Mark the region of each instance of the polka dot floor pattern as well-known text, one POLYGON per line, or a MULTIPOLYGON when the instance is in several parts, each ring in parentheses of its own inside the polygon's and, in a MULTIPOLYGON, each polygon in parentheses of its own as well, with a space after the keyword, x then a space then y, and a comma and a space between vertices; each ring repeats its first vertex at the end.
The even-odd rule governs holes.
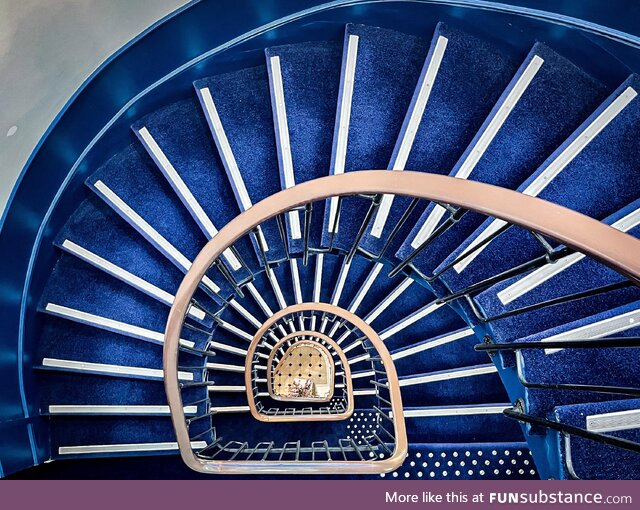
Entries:
POLYGON ((538 479, 539 477, 529 450, 523 442, 522 448, 509 448, 505 449, 504 444, 497 445, 476 443, 472 445, 458 444, 412 444, 406 460, 399 469, 390 473, 380 475, 381 478, 404 479, 464 480, 477 479, 538 479))

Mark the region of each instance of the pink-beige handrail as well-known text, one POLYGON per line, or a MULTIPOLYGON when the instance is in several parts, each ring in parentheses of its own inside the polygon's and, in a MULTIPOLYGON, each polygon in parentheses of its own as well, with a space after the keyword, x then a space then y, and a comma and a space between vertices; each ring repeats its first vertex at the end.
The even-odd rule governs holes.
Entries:
MULTIPOLYGON (((205 273, 222 252, 265 221, 280 214, 309 203, 337 196, 365 194, 385 194, 400 195, 449 204, 485 214, 548 236, 613 268, 636 283, 640 283, 640 241, 603 223, 558 205, 513 191, 478 182, 431 174, 406 171, 370 170, 342 174, 309 181, 273 195, 256 204, 226 225, 200 252, 180 285, 167 321, 163 359, 166 393, 182 459, 193 469, 204 472, 238 474, 263 473, 335 474, 344 473, 380 473, 380 462, 270 462, 258 464, 250 461, 216 461, 199 459, 192 451, 179 387, 177 362, 180 333, 193 295, 205 273)), ((397 386, 397 380, 389 379, 389 387, 397 386)))

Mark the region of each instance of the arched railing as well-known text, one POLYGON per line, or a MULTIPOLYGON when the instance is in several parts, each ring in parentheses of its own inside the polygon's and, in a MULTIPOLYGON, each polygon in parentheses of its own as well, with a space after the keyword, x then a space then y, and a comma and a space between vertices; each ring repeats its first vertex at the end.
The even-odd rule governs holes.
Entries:
MULTIPOLYGON (((208 458, 193 451, 188 423, 185 419, 178 370, 179 340, 194 294, 210 269, 215 266, 220 269, 219 258, 240 239, 249 235, 262 254, 264 267, 268 267, 261 227, 275 217, 281 237, 286 237, 285 217, 288 213, 305 214, 305 240, 313 209, 310 204, 334 198, 338 204, 334 218, 339 218, 341 197, 350 196, 369 200, 369 205, 347 260, 355 255, 360 241, 384 195, 412 197, 413 201, 424 200, 444 205, 451 216, 390 273, 411 270, 412 257, 449 229, 467 210, 502 220, 507 224, 527 230, 543 243, 545 237, 565 246, 555 257, 549 254, 442 298, 436 305, 452 303, 492 284, 562 258, 570 253, 579 252, 613 269, 625 277, 630 285, 640 285, 640 241, 607 225, 578 213, 531 196, 481 183, 430 174, 384 170, 355 172, 310 181, 278 193, 254 205, 222 229, 200 252, 179 288, 167 322, 163 362, 167 397, 181 455, 188 466, 200 472, 239 474, 313 474, 380 473, 396 469, 406 456, 407 446, 398 380, 391 358, 377 334, 356 316, 335 314, 340 320, 355 323, 377 352, 376 359, 384 368, 382 378, 371 383, 389 391, 389 399, 378 409, 378 416, 391 421, 394 428, 393 441, 381 440, 379 445, 367 444, 372 458, 365 458, 357 445, 351 445, 348 453, 340 442, 341 460, 332 459, 329 446, 324 442, 327 460, 315 460, 316 449, 312 446, 307 460, 302 459, 300 441, 293 442, 294 460, 283 460, 291 443, 286 442, 275 461, 267 458, 273 446, 248 448, 246 443, 234 441, 240 447, 230 449, 231 458, 208 458), (252 455, 266 451, 261 460, 252 460, 252 455), (387 458, 376 453, 384 449, 391 452, 387 458), (355 460, 349 460, 347 453, 355 454, 355 460), (240 461, 240 454, 252 452, 240 461)), ((249 367, 255 347, 272 325, 292 310, 283 310, 264 323, 254 338, 247 354, 245 366, 249 367)), ((300 305, 296 312, 312 310, 327 312, 323 303, 313 302, 300 305)), ((515 407, 508 415, 525 422, 528 418, 515 407)), ((244 370, 250 397, 251 369, 244 370)), ((566 436, 576 431, 560 428, 566 436)), ((402 225, 398 225, 391 231, 393 236, 402 225)), ((404 214, 399 222, 404 222, 410 215, 404 214)))

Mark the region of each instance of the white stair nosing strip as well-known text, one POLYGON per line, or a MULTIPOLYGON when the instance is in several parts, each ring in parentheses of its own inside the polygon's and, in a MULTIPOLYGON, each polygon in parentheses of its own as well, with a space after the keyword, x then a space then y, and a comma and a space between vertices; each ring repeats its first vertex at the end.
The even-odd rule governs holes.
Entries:
MULTIPOLYGON (((90 415, 170 415, 170 409, 168 405, 49 405, 48 410, 49 414, 90 415)), ((197 406, 185 406, 183 409, 185 414, 194 415, 197 411, 197 406)))
POLYGON ((323 317, 320 328, 320 332, 323 333, 325 332, 326 327, 328 323, 328 317, 326 316, 324 317, 323 317))
POLYGON ((354 390, 353 393, 354 396, 363 396, 376 395, 377 393, 378 392, 374 389, 369 389, 365 390, 354 390))
POLYGON ((607 127, 638 94, 633 88, 628 87, 579 134, 562 152, 555 160, 548 165, 546 169, 537 176, 527 187, 522 193, 527 195, 536 196, 544 190, 554 178, 562 172, 586 147, 603 130, 607 127))
POLYGON ((377 262, 367 277, 364 283, 360 289, 359 289, 357 294, 349 308, 350 313, 354 313, 361 304, 377 277, 380 272, 384 266, 384 264, 380 262, 377 262))
MULTIPOLYGON (((608 126, 637 95, 636 91, 629 86, 591 123, 550 163, 521 193, 531 196, 538 196, 587 146, 593 140, 608 126)), ((487 243, 470 256, 453 267, 459 274, 491 243, 487 243)), ((487 230, 492 229, 492 231, 484 236, 484 239, 507 223, 502 220, 494 220, 487 230)), ((480 236, 469 245, 468 251, 481 241, 480 236)))
POLYGON ((246 356, 248 351, 221 343, 220 342, 210 341, 209 344, 210 348, 218 349, 218 350, 235 354, 242 356, 246 356))
MULTIPOLYGON (((203 88, 198 91, 204 106, 205 116, 224 165, 227 170, 232 186, 237 194, 237 199, 240 203, 241 210, 245 211, 253 205, 249 195, 244 181, 218 113, 209 88, 203 88)), ((258 234, 265 252, 269 252, 269 247, 260 227, 258 227, 258 234)))
POLYGON ((273 341, 277 343, 279 340, 279 338, 272 332, 268 332, 268 335, 273 341))
MULTIPOLYGON (((535 54, 503 102, 499 107, 487 126, 471 149, 453 177, 467 179, 482 157, 519 100, 535 77, 545 60, 535 54)), ((445 210, 442 206, 436 205, 423 225, 411 244, 414 249, 424 242, 433 232, 444 214, 445 210)))
MULTIPOLYGON (((272 89, 275 106, 276 128, 276 139, 280 149, 283 176, 285 190, 296 185, 292 158, 284 91, 283 81, 281 71, 280 58, 272 55, 269 59, 272 83, 272 89)), ((289 211, 288 216, 290 221, 291 233, 292 239, 301 239, 302 236, 300 224, 299 213, 295 211, 289 211)))
POLYGON ((395 170, 403 170, 405 166, 412 147, 430 95, 446 50, 448 39, 443 36, 439 36, 436 43, 432 57, 427 65, 427 69, 419 86, 419 91, 414 105, 410 114, 409 121, 407 125, 396 157, 391 169, 395 170))
POLYGON ((253 283, 247 283, 245 286, 257 303, 258 305, 268 318, 274 314, 274 313, 263 298, 253 283))
POLYGON ((368 354, 363 354, 348 360, 348 364, 350 365, 358 363, 358 362, 370 359, 370 355, 367 353, 368 354))
POLYGON ((336 320, 333 327, 332 328, 329 332, 328 335, 330 338, 333 338, 335 334, 340 327, 341 325, 341 321, 337 320, 336 320))
POLYGON ((369 377, 374 377, 376 373, 372 370, 370 371, 363 372, 357 373, 359 372, 352 373, 352 379, 355 379, 369 377))
POLYGON ((211 407, 210 410, 213 413, 228 413, 245 412, 249 412, 250 410, 249 406, 222 406, 220 407, 211 407))
MULTIPOLYGON (((455 407, 433 408, 411 409, 406 409, 402 412, 405 418, 418 418, 433 417, 456 416, 487 415, 485 414, 502 414, 504 410, 512 407, 511 405, 505 404, 506 405, 494 406, 471 406, 455 407)), ((393 413, 391 412, 389 417, 393 417, 393 413)))
MULTIPOLYGON (((146 126, 137 131, 142 140, 143 144, 154 160, 156 164, 170 183, 174 190, 207 237, 211 239, 217 235, 218 230, 188 187, 182 178, 158 144, 149 131, 146 126)), ((235 272, 241 268, 241 264, 231 250, 226 249, 223 255, 235 272)))
POLYGON ((313 292, 313 302, 320 302, 322 284, 323 262, 324 258, 324 254, 320 253, 316 255, 315 274, 313 292))
POLYGON ((630 410, 592 415, 586 416, 586 427, 588 431, 603 433, 628 430, 640 429, 640 409, 634 409, 630 410))
POLYGON ((398 360, 414 354, 440 346, 469 336, 473 336, 475 332, 470 328, 469 328, 426 342, 420 345, 406 348, 391 355, 392 360, 398 360))
POLYGON ((226 134, 209 88, 203 88, 198 91, 203 101, 206 117, 224 163, 230 175, 233 185, 236 190, 242 209, 247 210, 253 205, 249 195, 226 134))
POLYGON ((504 101, 499 107, 491 120, 470 151, 468 155, 455 174, 456 178, 467 179, 492 142, 520 99, 531 83, 544 63, 544 59, 535 54, 516 82, 504 101))
MULTIPOLYGON (((103 182, 99 180, 94 183, 94 188, 99 192, 100 196, 110 204, 116 211, 133 225, 139 233, 177 265, 186 273, 191 268, 191 262, 165 238, 127 204, 103 182)), ((219 292, 220 288, 208 278, 206 285, 215 293, 219 292)))
POLYGON ((446 303, 438 303, 434 302, 426 306, 387 329, 382 332, 379 336, 383 341, 389 338, 395 334, 425 317, 434 312, 444 305, 446 303))
MULTIPOLYGON (((168 306, 173 306, 174 296, 168 292, 156 286, 103 258, 87 249, 68 239, 65 239, 61 246, 64 250, 82 260, 147 295, 168 306)), ((206 316, 204 311, 194 306, 190 306, 188 314, 197 320, 203 320, 206 316)))
POLYGON ((248 341, 251 341, 253 338, 253 336, 234 325, 228 322, 223 320, 219 320, 218 324, 224 329, 239 337, 248 341))
MULTIPOLYGON (((348 38, 346 59, 344 69, 344 73, 341 79, 341 98, 339 106, 337 134, 336 132, 337 137, 333 159, 332 175, 336 175, 344 173, 345 167, 352 102, 355 79, 355 73, 358 50, 359 36, 350 34, 348 38)), ((329 219, 328 228, 329 233, 338 233, 338 221, 336 221, 337 209, 338 202, 336 196, 330 199, 329 219)))
POLYGON ((298 262, 296 258, 290 259, 290 263, 294 293, 296 304, 302 304, 303 300, 300 279, 299 273, 298 262))
POLYGON ((443 206, 436 204, 421 227, 411 243, 411 247, 416 250, 422 243, 428 239, 435 230, 447 210, 443 206))
MULTIPOLYGON (((418 93, 413 106, 410 112, 408 121, 395 158, 391 165, 391 170, 400 171, 404 170, 418 130, 444 55, 449 39, 439 35, 434 49, 432 57, 426 65, 426 70, 418 87, 418 93)), ((394 195, 384 195, 377 211, 371 231, 373 237, 380 238, 382 234, 394 199, 394 195)))
POLYGON ((361 342, 357 340, 348 346, 344 349, 343 348, 343 353, 345 354, 361 345, 361 342))
POLYGON ((347 330, 346 332, 342 334, 340 338, 336 341, 337 345, 341 345, 344 341, 352 332, 351 330, 347 330))
MULTIPOLYGON (((144 328, 75 309, 52 303, 47 303, 44 310, 49 314, 93 327, 129 337, 150 342, 161 345, 164 345, 164 333, 154 331, 144 328)), ((182 339, 180 339, 180 345, 191 348, 195 346, 194 342, 182 339)))
POLYGON ((494 365, 487 365, 487 366, 465 369, 432 374, 399 380, 399 386, 401 387, 450 380, 461 378, 485 375, 497 372, 497 367, 494 365))
POLYGON ((408 288, 413 284, 414 280, 407 277, 368 314, 364 319, 367 324, 370 324, 377 318, 408 288))
MULTIPOLYGON (((160 442, 158 443, 139 443, 117 444, 91 445, 87 445, 59 447, 58 452, 59 455, 94 454, 115 453, 142 452, 165 451, 178 451, 178 442, 160 442)), ((204 448, 208 445, 206 441, 191 441, 191 447, 195 450, 204 448)))
MULTIPOLYGON (((640 326, 640 309, 636 309, 631 311, 596 322, 579 327, 541 340, 543 342, 553 342, 577 339, 598 339, 629 330, 640 326)), ((551 354, 564 349, 545 349, 545 354, 551 354)))
POLYGON ((344 289, 344 286, 350 270, 351 262, 342 264, 342 266, 339 275, 338 281, 331 301, 331 305, 338 306, 338 303, 344 289))
MULTIPOLYGON (((586 257, 581 253, 574 253, 553 263, 545 265, 535 270, 509 286, 497 293, 497 296, 504 305, 508 304, 550 279, 561 272, 586 257)), ((640 208, 631 212, 610 225, 614 228, 623 232, 627 232, 640 224, 640 208)))
POLYGON ((279 283, 277 280, 276 276, 271 267, 267 267, 266 270, 269 274, 270 277, 269 280, 274 291, 276 298, 277 302, 281 309, 285 309, 287 306, 287 304, 283 294, 279 283))
MULTIPOLYGON (((122 375, 141 376, 160 380, 164 377, 162 369, 156 369, 106 364, 49 358, 43 358, 42 365, 46 367, 65 369, 77 371, 113 375, 122 375)), ((178 371, 178 378, 187 381, 193 381, 194 377, 192 373, 188 372, 178 371)))
MULTIPOLYGON (((482 243, 491 236, 495 234, 509 222, 499 219, 494 219, 467 247, 461 254, 460 256, 465 255, 482 243)), ((491 242, 488 242, 482 246, 459 262, 453 266, 454 270, 458 273, 460 273, 470 265, 491 242)))
POLYGON ((246 391, 246 387, 243 385, 228 385, 224 386, 212 386, 208 388, 209 393, 210 392, 242 392, 246 391))
POLYGON ((231 372, 244 373, 245 367, 243 366, 219 363, 209 362, 205 365, 208 370, 213 370, 226 371, 231 372))
POLYGON ((239 313, 243 317, 254 326, 259 328, 262 325, 260 321, 247 310, 235 299, 229 300, 229 305, 239 313))

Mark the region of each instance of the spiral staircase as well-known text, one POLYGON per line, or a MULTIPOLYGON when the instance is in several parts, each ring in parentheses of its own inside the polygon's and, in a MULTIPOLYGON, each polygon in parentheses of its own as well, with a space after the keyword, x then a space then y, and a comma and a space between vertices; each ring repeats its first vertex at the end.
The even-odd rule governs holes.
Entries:
MULTIPOLYGON (((640 78, 634 73, 607 84, 549 45, 533 40, 525 51, 469 32, 467 23, 448 19, 417 35, 369 24, 346 23, 335 37, 264 46, 264 62, 249 66, 221 65, 215 74, 191 70, 193 86, 165 102, 161 93, 143 115, 133 110, 119 128, 120 149, 82 163, 86 191, 78 186, 59 209, 60 226, 47 234, 54 244, 38 276, 40 291, 32 297, 32 343, 23 348, 36 402, 26 429, 34 464, 77 465, 109 459, 125 471, 139 456, 157 456, 151 463, 182 464, 207 476, 436 479, 640 478, 640 290, 640 97, 640 78)), ((27 466, 0 456, 6 476, 27 466)))

